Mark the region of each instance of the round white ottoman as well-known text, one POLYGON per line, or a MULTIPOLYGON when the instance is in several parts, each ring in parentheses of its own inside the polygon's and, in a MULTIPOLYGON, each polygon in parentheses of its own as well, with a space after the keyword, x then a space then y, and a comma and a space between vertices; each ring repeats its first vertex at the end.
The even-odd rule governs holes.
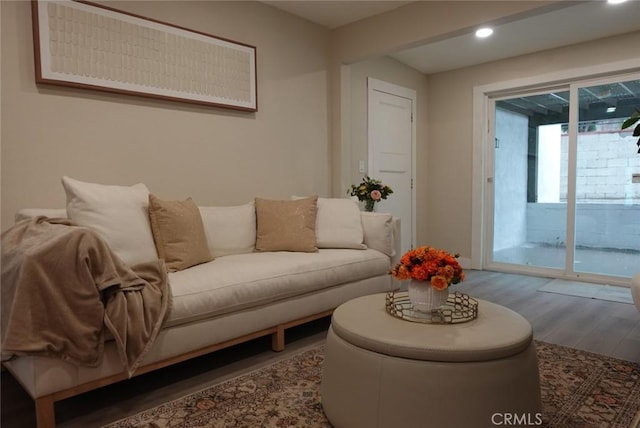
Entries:
POLYGON ((385 312, 385 294, 376 294, 351 300, 335 309, 327 338, 321 388, 322 405, 326 416, 335 428, 374 427, 396 428, 425 427, 452 428, 495 427, 506 420, 535 425, 541 424, 541 406, 538 367, 531 326, 526 319, 510 309, 480 299, 478 319, 463 324, 421 324, 395 318, 385 312))

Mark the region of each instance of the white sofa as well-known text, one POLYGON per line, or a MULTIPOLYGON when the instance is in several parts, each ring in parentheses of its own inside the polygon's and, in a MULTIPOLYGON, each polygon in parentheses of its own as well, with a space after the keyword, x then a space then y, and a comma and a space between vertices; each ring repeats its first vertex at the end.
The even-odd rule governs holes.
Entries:
MULTIPOLYGON (((392 283, 388 271, 400 254, 399 220, 391 215, 360 212, 354 202, 346 199, 319 198, 317 202, 314 233, 318 250, 309 252, 287 251, 256 251, 256 244, 261 242, 260 212, 254 202, 234 207, 199 207, 207 245, 213 260, 168 273, 173 299, 172 310, 165 324, 135 375, 143 373, 261 336, 272 335, 273 350, 283 350, 285 342, 284 332, 287 328, 329 315, 339 305, 356 297, 390 290, 392 283)), ((132 264, 143 254, 158 256, 149 237, 156 238, 148 220, 148 191, 145 186, 106 186, 81 182, 66 177, 63 181, 67 195, 67 210, 20 210, 17 220, 38 215, 53 217, 67 216, 79 224, 95 227, 119 256, 132 264)), ((54 426, 54 402, 127 378, 112 342, 106 342, 103 362, 96 368, 78 366, 53 358, 18 356, 4 364, 35 401, 39 428, 54 426)))

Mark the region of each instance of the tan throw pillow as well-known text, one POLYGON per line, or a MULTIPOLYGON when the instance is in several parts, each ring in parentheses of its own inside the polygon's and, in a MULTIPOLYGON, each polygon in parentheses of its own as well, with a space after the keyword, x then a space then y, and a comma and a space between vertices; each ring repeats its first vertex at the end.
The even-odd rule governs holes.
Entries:
POLYGON ((168 270, 172 272, 180 270, 209 261, 213 259, 208 248, 207 241, 201 216, 197 205, 189 198, 184 201, 165 201, 150 193, 149 198, 149 217, 156 248, 160 258, 164 259, 168 270))
POLYGON ((313 252, 318 251, 315 232, 317 208, 317 196, 296 200, 269 200, 257 198, 255 200, 257 226, 256 245, 256 251, 280 251, 313 252))

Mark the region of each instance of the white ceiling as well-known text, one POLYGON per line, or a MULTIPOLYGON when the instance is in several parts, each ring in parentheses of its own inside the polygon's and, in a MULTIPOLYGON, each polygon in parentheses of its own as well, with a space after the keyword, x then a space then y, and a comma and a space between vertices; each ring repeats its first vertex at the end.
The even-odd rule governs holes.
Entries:
MULTIPOLYGON (((449 70, 534 52, 640 30, 640 0, 633 0, 617 5, 609 5, 603 0, 580 3, 537 15, 494 26, 494 35, 487 39, 477 39, 472 35, 476 28, 469 28, 467 33, 460 34, 438 41, 396 52, 390 56, 408 65, 427 74, 449 70)), ((329 28, 334 28, 403 6, 412 2, 404 1, 362 1, 356 0, 334 1, 266 1, 268 4, 329 28)), ((630 52, 630 56, 638 56, 640 51, 630 52)))
POLYGON ((265 3, 331 29, 335 28, 366 18, 389 11, 407 4, 412 3, 412 1, 385 1, 351 0, 336 1, 328 0, 299 0, 295 1, 283 0, 275 0, 273 1, 262 1, 265 3))

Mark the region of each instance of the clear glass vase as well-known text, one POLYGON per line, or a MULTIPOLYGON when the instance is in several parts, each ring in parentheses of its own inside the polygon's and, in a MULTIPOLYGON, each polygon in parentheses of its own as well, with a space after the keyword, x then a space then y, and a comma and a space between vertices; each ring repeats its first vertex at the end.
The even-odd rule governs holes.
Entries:
POLYGON ((373 212, 374 210, 375 202, 377 201, 371 200, 365 200, 365 211, 369 212, 373 212))

